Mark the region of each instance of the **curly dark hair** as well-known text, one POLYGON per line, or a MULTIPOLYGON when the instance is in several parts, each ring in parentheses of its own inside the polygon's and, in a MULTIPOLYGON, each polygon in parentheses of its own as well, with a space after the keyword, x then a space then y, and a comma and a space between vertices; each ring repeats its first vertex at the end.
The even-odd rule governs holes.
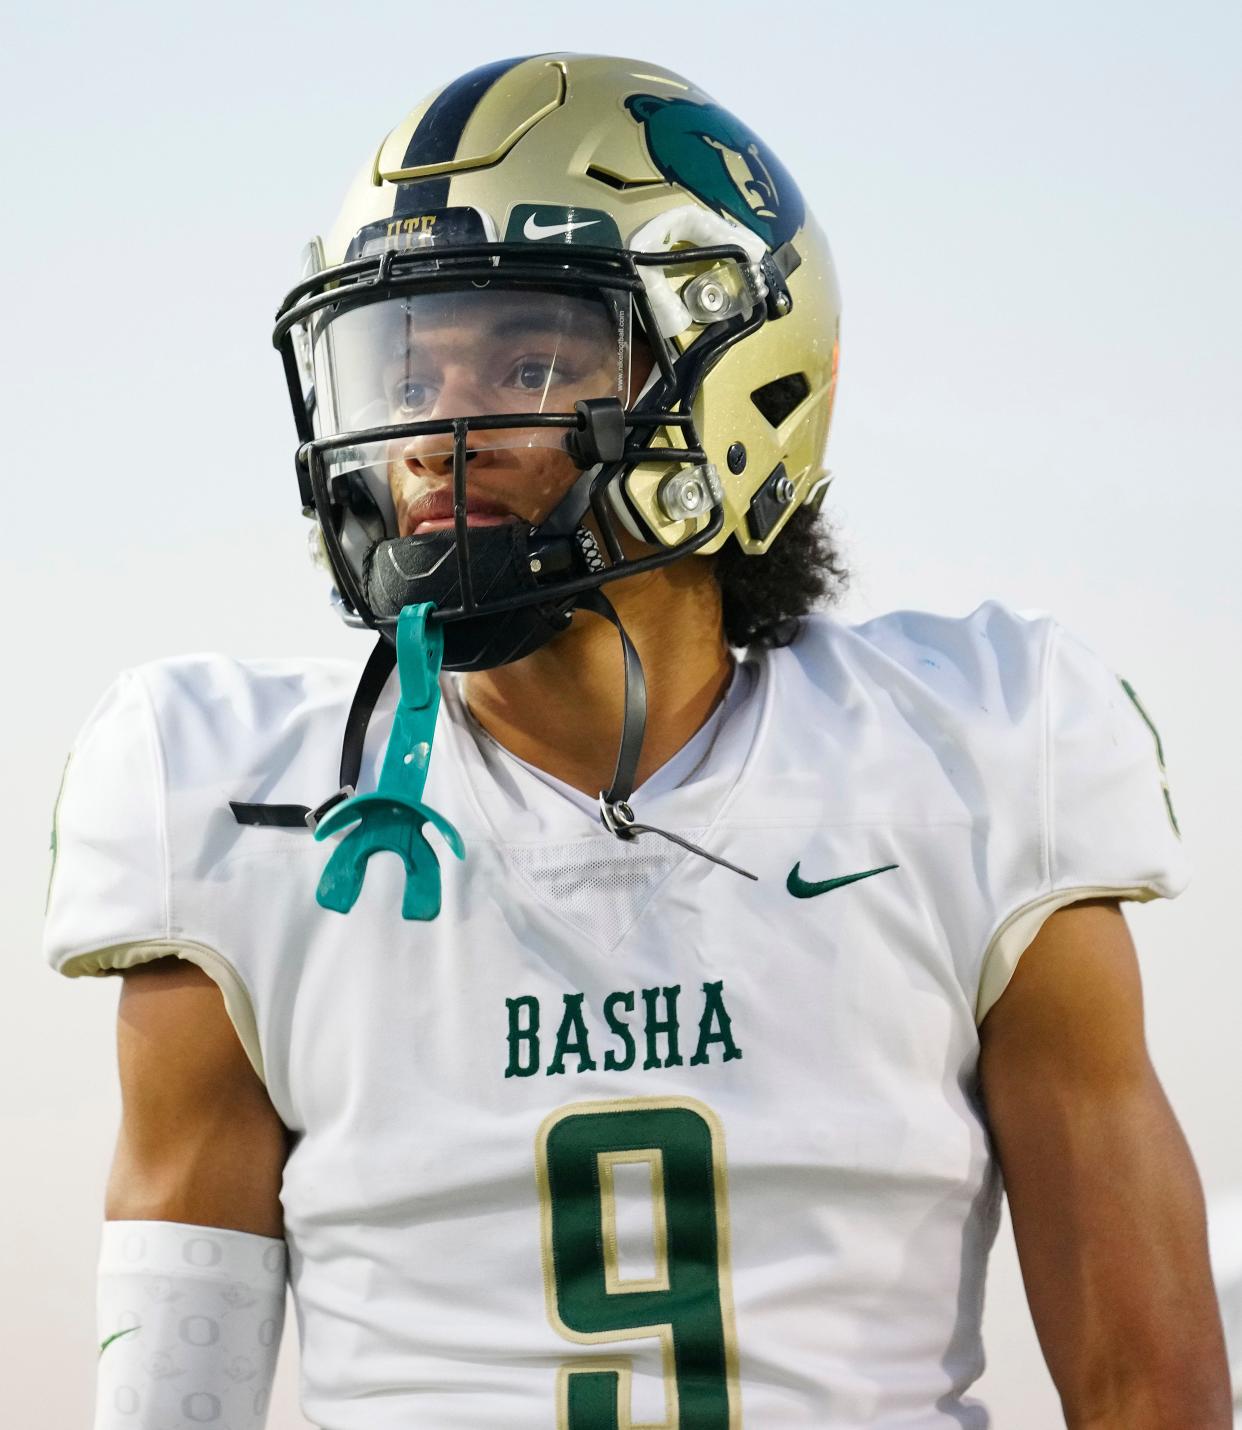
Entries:
POLYGON ((830 605, 839 599, 848 585, 848 575, 832 530, 817 511, 802 506, 792 514, 764 556, 747 556, 731 535, 715 557, 714 572, 722 594, 724 633, 729 646, 770 648, 788 645, 795 638, 803 617, 814 608, 830 605))

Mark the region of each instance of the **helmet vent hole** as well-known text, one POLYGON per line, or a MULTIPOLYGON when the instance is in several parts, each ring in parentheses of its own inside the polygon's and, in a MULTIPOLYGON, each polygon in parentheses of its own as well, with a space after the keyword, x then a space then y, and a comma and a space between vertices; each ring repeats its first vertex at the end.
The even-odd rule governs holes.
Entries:
POLYGON ((751 399, 757 409, 772 427, 778 428, 809 395, 810 387, 807 377, 799 372, 783 376, 767 383, 752 392, 751 399))
POLYGON ((651 187, 657 187, 665 184, 667 180, 643 178, 639 179, 627 178, 611 172, 595 164, 590 164, 586 170, 586 176, 616 191, 622 192, 651 187))

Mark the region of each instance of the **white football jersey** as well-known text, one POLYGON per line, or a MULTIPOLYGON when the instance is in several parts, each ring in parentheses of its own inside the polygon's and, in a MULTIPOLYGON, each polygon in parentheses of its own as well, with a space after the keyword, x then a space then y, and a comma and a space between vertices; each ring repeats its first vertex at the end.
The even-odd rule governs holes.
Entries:
MULTIPOLYGON (((902 611, 853 628, 817 614, 790 646, 741 661, 721 718, 633 798, 639 819, 677 832, 759 876, 755 883, 653 835, 619 843, 590 809, 483 737, 448 676, 425 800, 463 833, 464 863, 439 843, 444 906, 435 922, 404 922, 400 860, 378 855, 348 916, 320 908, 314 894, 330 848, 303 830, 237 825, 228 800, 315 804, 333 788, 358 665, 342 661, 236 660, 212 654, 157 661, 122 674, 78 735, 59 802, 45 953, 69 977, 126 967, 172 952, 199 964, 219 983, 242 1042, 295 1140, 281 1190, 301 1344, 303 1412, 323 1430, 548 1430, 986 1427, 987 1413, 967 1392, 983 1368, 980 1325, 985 1259, 997 1225, 999 1186, 978 1098, 978 1025, 1048 913, 1080 898, 1174 896, 1187 880, 1154 729, 1127 687, 1057 624, 988 604, 963 620, 902 611)), ((359 789, 374 789, 397 695, 394 673, 371 721, 359 789)))

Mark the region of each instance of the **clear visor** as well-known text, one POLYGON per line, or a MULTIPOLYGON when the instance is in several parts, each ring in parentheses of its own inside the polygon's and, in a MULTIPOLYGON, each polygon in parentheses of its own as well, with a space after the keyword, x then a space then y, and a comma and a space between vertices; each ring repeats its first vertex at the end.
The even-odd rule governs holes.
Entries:
MULTIPOLYGON (((427 292, 320 312, 312 319, 306 356, 315 393, 314 424, 317 437, 365 433, 390 426, 484 416, 514 416, 513 425, 470 432, 471 448, 564 447, 566 427, 522 426, 522 417, 538 414, 571 414, 579 399, 615 397, 624 402, 628 393, 631 313, 629 295, 472 286, 464 291, 427 292)), ((453 442, 451 431, 417 435, 420 451, 427 456, 450 454, 453 442)))

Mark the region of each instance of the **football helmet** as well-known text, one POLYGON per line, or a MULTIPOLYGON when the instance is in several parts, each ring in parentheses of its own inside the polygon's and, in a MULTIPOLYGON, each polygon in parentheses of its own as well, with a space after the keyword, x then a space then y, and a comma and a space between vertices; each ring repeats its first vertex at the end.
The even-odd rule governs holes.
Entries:
POLYGON ((685 78, 647 63, 597 56, 551 54, 489 63, 445 85, 410 113, 363 166, 328 237, 308 244, 303 277, 281 304, 275 329, 297 425, 299 495, 345 619, 391 636, 403 606, 431 600, 444 634, 444 668, 474 670, 518 659, 551 638, 592 591, 628 574, 718 549, 731 535, 749 555, 762 555, 799 504, 818 501, 837 370, 839 297, 830 248, 788 172, 760 138, 685 78), (519 513, 498 504, 488 471, 529 483, 530 500, 519 513))

